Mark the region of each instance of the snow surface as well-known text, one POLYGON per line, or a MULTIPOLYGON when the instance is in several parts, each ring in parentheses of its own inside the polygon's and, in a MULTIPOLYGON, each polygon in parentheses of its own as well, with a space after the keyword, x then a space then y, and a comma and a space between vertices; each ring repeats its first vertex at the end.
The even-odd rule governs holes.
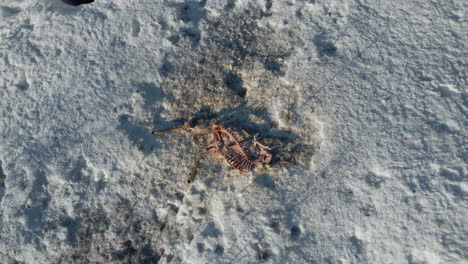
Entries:
POLYGON ((468 248, 467 116, 468 2, 461 0, 366 1, 322 0, 207 0, 199 1, 101 0, 74 8, 56 0, 0 0, 0 263, 406 263, 466 263, 468 248), (150 130, 171 128, 174 120, 199 111, 208 106, 215 112, 246 113, 250 121, 276 133, 292 133, 302 142, 297 167, 279 167, 243 175, 214 158, 203 158, 194 184, 185 183, 194 156, 205 145, 185 132, 159 136, 151 135, 150 130))

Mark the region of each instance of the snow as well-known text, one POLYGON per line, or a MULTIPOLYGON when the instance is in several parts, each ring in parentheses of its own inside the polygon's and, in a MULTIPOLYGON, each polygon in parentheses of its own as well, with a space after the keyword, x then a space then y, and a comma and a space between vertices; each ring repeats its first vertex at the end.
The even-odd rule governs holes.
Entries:
POLYGON ((308 0, 272 1, 216 0, 200 1, 98 0, 90 4, 74 7, 57 0, 0 0, 0 263, 420 263, 461 263, 467 260, 467 132, 467 2, 459 0, 448 1, 308 0), (205 145, 202 140, 184 132, 156 136, 149 132, 171 128, 178 120, 205 108, 244 120, 244 125, 287 137, 297 136, 295 143, 302 146, 296 154, 299 167, 277 167, 248 174, 230 169, 223 160, 212 157, 202 159, 194 184, 185 182, 194 157, 205 145))

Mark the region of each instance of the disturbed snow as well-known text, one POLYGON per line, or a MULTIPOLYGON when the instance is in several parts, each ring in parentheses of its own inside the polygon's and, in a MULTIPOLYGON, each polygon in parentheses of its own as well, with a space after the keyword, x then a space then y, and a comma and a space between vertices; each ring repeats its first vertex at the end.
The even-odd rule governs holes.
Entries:
POLYGON ((466 261, 467 243, 467 157, 466 111, 468 106, 467 81, 467 3, 463 1, 341 1, 212 0, 198 1, 101 0, 74 8, 57 0, 39 1, 2 0, 0 4, 0 263, 327 263, 459 263, 466 261), (205 145, 187 132, 160 136, 151 135, 150 130, 171 128, 177 120, 207 108, 220 115, 227 113, 241 126, 254 126, 266 133, 293 136, 300 147, 295 153, 298 166, 277 167, 244 175, 230 169, 221 159, 202 159, 194 184, 185 183, 194 157, 205 145))

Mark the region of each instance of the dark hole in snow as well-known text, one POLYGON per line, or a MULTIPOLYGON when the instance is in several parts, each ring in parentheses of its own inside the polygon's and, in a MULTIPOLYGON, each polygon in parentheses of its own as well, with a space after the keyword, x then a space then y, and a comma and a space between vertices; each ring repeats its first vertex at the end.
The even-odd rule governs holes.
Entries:
POLYGON ((301 231, 299 227, 297 226, 293 226, 291 229, 291 237, 293 240, 297 240, 300 236, 301 235, 301 231))
POLYGON ((65 3, 73 6, 78 6, 82 4, 88 4, 93 2, 96 0, 61 0, 65 3))
POLYGON ((25 80, 22 81, 16 84, 16 86, 19 90, 24 91, 28 90, 30 86, 28 82, 25 80))

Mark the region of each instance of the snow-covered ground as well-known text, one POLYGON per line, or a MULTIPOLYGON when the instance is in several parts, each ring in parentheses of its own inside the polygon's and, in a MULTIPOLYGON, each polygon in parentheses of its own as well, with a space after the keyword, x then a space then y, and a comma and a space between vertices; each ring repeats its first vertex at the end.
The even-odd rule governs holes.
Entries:
POLYGON ((461 0, 366 1, 322 0, 204 0, 200 1, 100 0, 74 8, 57 0, 0 0, 0 263, 410 263, 458 263, 467 262, 468 242, 467 120, 468 2, 461 0), (230 169, 224 161, 213 158, 202 159, 194 184, 186 184, 194 156, 205 146, 202 141, 185 132, 158 136, 150 134, 151 130, 171 128, 177 120, 208 107, 214 112, 247 117, 245 124, 260 125, 265 131, 294 136, 300 151, 296 151, 297 167, 276 167, 247 174, 230 169))

